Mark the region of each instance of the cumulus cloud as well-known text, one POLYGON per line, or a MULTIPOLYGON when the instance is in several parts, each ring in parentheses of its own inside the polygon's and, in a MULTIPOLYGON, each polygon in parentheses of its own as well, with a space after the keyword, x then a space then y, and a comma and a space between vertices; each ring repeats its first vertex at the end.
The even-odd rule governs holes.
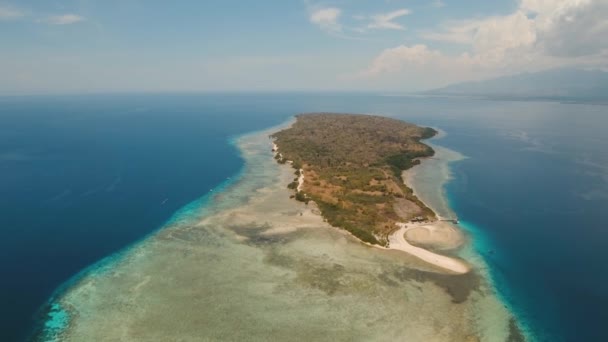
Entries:
POLYGON ((87 20, 82 16, 70 13, 66 14, 47 16, 40 16, 35 13, 30 12, 26 13, 19 9, 12 7, 0 4, 0 21, 4 21, 20 19, 26 17, 33 22, 50 24, 51 25, 66 25, 78 23, 87 20))
POLYGON ((451 22, 446 25, 439 31, 421 31, 420 37, 426 40, 439 41, 461 44, 471 44, 473 40, 473 30, 476 29, 477 25, 475 22, 451 22))
POLYGON ((11 7, 5 6, 0 5, 0 20, 12 20, 17 19, 24 16, 23 12, 17 9, 11 7))
POLYGON ((524 71, 534 71, 554 67, 573 65, 580 65, 605 69, 608 65, 608 3, 604 0, 522 0, 515 11, 507 15, 468 20, 447 22, 437 31, 421 33, 422 39, 460 44, 467 48, 467 52, 458 55, 444 53, 439 50, 432 50, 423 44, 409 46, 403 45, 387 49, 381 52, 360 75, 371 77, 376 77, 382 74, 408 71, 408 69, 428 67, 431 73, 438 70, 470 79, 524 71))
POLYGON ((429 50, 426 45, 419 44, 410 47, 403 45, 393 48, 386 49, 378 56, 374 59, 367 73, 371 75, 387 72, 395 72, 400 71, 405 64, 409 63, 419 65, 433 63, 435 59, 441 56, 441 52, 429 50))
POLYGON ((472 20, 448 23, 439 31, 422 33, 421 37, 425 39, 472 45, 477 52, 498 48, 504 50, 518 48, 526 46, 533 46, 538 50, 553 56, 580 56, 598 53, 608 48, 608 15, 608 3, 604 0, 522 0, 518 9, 510 15, 491 17, 479 20, 472 20))
POLYGON ((390 87, 414 90, 422 88, 428 88, 458 81, 469 77, 470 73, 476 72, 475 58, 466 53, 455 56, 448 56, 436 49, 432 49, 422 43, 410 46, 404 45, 386 49, 376 56, 367 68, 354 75, 355 79, 365 79, 370 86, 390 87))
MULTIPOLYGON (((547 53, 555 56, 574 57, 596 54, 608 49, 608 1, 602 0, 591 1, 587 0, 561 1, 559 5, 546 12, 539 12, 535 21, 538 28, 538 45, 547 53)), ((538 1, 523 1, 530 7, 529 2, 539 2, 538 1)))
POLYGON ((404 30, 405 28, 404 26, 394 21, 396 19, 410 14, 412 12, 407 9, 400 9, 388 13, 375 15, 371 17, 372 21, 368 24, 367 29, 383 29, 404 30))
POLYGON ((359 14, 348 16, 344 19, 346 21, 346 25, 343 24, 343 13, 342 9, 335 7, 317 7, 309 5, 309 21, 323 30, 338 37, 352 39, 358 39, 360 37, 348 35, 354 33, 365 33, 372 30, 405 30, 404 26, 396 20, 411 13, 410 9, 399 9, 391 12, 372 15, 359 14), (352 20, 360 22, 356 26, 352 25, 352 20))
POLYGON ((497 17, 482 21, 478 23, 472 41, 473 53, 481 57, 482 62, 491 64, 498 63, 509 54, 509 52, 518 50, 523 53, 528 51, 536 43, 536 34, 534 26, 534 22, 521 12, 516 12, 514 14, 502 17, 497 17))
POLYGON ((428 40, 446 41, 447 42, 471 45, 476 52, 497 49, 505 49, 529 45, 534 43, 536 38, 536 28, 533 20, 528 18, 525 13, 519 11, 510 15, 491 17, 483 19, 450 22, 441 30, 437 32, 422 32, 421 37, 428 40))
POLYGON ((75 14, 63 14, 65 15, 61 15, 51 16, 41 21, 52 25, 66 25, 78 23, 87 20, 83 17, 75 14))
POLYGON ((341 14, 341 10, 339 8, 331 7, 314 10, 310 15, 310 22, 318 26, 322 29, 329 32, 340 32, 342 29, 342 27, 338 21, 341 14))
POLYGON ((431 4, 432 7, 437 8, 441 8, 446 6, 446 4, 441 0, 434 0, 431 4))
POLYGON ((369 67, 361 73, 361 76, 374 76, 386 73, 396 73, 413 66, 419 71, 427 67, 437 70, 436 67, 460 69, 472 64, 472 60, 466 53, 454 59, 448 57, 437 50, 433 50, 423 44, 419 44, 411 46, 401 45, 393 48, 385 49, 374 59, 369 67))

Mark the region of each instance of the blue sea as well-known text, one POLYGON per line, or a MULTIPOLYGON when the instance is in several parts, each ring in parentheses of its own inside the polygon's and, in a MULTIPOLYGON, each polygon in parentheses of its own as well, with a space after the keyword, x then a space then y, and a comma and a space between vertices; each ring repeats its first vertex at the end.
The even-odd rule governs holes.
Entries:
POLYGON ((386 96, 379 94, 284 94, 173 94, 34 97, 0 97, 0 291, 0 341, 21 341, 31 336, 46 318, 49 300, 83 269, 129 246, 162 226, 177 211, 238 174, 244 164, 230 140, 242 134, 274 126, 301 112, 317 111, 369 113, 390 116, 442 129, 448 135, 435 143, 463 153, 467 158, 451 165, 453 179, 446 185, 446 195, 478 251, 488 263, 494 283, 508 307, 514 311, 522 328, 539 341, 608 341, 604 323, 608 321, 608 136, 608 106, 524 101, 494 101, 464 98, 386 96))

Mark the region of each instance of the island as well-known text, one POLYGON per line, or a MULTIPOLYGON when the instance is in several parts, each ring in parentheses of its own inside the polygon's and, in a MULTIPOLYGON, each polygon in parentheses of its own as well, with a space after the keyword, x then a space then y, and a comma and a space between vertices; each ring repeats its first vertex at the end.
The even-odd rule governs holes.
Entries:
MULTIPOLYGON (((443 147, 421 143, 436 132, 395 120, 370 116, 314 114, 301 116, 279 126, 239 136, 234 142, 245 162, 242 172, 177 213, 165 226, 139 242, 85 270, 54 295, 47 310, 38 341, 242 341, 380 341, 393 340, 416 341, 522 341, 521 335, 511 313, 497 295, 483 265, 467 244, 455 254, 455 244, 446 244, 442 236, 460 236, 460 229, 440 216, 448 214, 419 185, 420 176, 436 162, 445 163, 450 158, 443 147), (471 272, 465 262, 453 255, 471 255, 471 272), (400 172, 406 169, 403 183, 400 172)), ((442 180, 438 179, 430 185, 439 188, 442 180)))
POLYGON ((419 199, 402 179, 402 172, 420 163, 420 158, 432 157, 435 150, 420 141, 435 136, 438 132, 432 128, 422 127, 396 119, 372 115, 325 113, 297 114, 295 124, 271 135, 276 160, 282 164, 289 163, 295 168, 295 177, 288 187, 296 192, 291 197, 306 203, 314 202, 323 217, 330 225, 346 230, 362 241, 372 245, 402 250, 439 267, 458 273, 465 273, 469 271, 468 265, 460 259, 444 256, 422 248, 439 244, 453 244, 462 240, 448 222, 441 222, 435 212, 419 199))

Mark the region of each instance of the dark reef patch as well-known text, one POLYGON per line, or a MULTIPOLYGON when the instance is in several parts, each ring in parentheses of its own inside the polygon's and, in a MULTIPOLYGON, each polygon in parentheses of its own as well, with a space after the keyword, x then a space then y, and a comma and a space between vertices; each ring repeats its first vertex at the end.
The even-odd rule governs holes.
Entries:
POLYGON ((252 246, 260 247, 286 243, 292 240, 299 235, 298 231, 285 233, 267 234, 263 233, 273 227, 269 223, 260 224, 253 222, 246 225, 234 225, 227 227, 229 229, 240 236, 245 237, 246 239, 245 243, 252 246))
POLYGON ((324 292, 328 295, 335 295, 345 284, 342 277, 347 273, 346 269, 343 265, 336 263, 320 263, 314 260, 310 261, 298 259, 279 253, 277 250, 273 249, 268 251, 264 260, 268 264, 295 271, 296 275, 295 280, 297 284, 324 292))
POLYGON ((526 340, 522 332, 514 318, 511 318, 509 324, 509 334, 507 340, 507 342, 525 342, 526 340))
POLYGON ((473 272, 460 275, 443 274, 423 271, 407 268, 402 268, 394 271, 382 273, 379 278, 384 281, 396 279, 403 282, 406 281, 431 282, 445 290, 452 297, 452 302, 457 304, 466 301, 470 295, 472 291, 480 291, 481 278, 473 272))
POLYGON ((215 231, 213 231, 211 227, 204 226, 200 227, 187 226, 189 227, 171 227, 159 232, 156 238, 160 240, 174 240, 199 246, 202 245, 210 247, 219 247, 225 244, 215 231))
POLYGON ((301 264, 300 267, 296 268, 297 274, 297 281, 310 287, 324 292, 328 295, 334 295, 343 285, 342 278, 345 273, 345 269, 342 265, 334 263, 333 265, 321 266, 322 265, 301 264))

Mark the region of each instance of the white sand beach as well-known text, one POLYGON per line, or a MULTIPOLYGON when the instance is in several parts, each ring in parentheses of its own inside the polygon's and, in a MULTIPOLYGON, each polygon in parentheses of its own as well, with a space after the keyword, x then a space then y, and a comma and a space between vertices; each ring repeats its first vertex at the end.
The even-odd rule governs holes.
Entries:
POLYGON ((463 231, 451 222, 439 220, 438 221, 427 223, 420 223, 408 224, 408 228, 405 234, 405 239, 410 243, 418 247, 429 248, 436 251, 439 250, 452 250, 461 247, 465 241, 463 231))
MULTIPOLYGON (((469 272, 471 268, 467 263, 459 259, 449 257, 435 253, 423 248, 414 246, 407 241, 406 234, 409 230, 426 230, 430 232, 436 231, 439 229, 445 229, 438 226, 434 226, 433 223, 420 224, 410 223, 399 223, 400 228, 389 236, 389 248, 403 251, 415 256, 420 259, 425 261, 431 264, 458 274, 463 274, 469 272)), ((458 238, 443 234, 437 235, 435 239, 429 237, 433 235, 425 236, 426 240, 435 242, 439 240, 440 242, 447 241, 449 244, 453 239, 458 238)))
POLYGON ((297 192, 298 192, 302 191, 302 187, 304 183, 304 171, 303 169, 299 169, 299 174, 298 181, 297 192))
POLYGON ((293 169, 288 165, 278 166, 268 150, 267 131, 239 139, 238 144, 246 161, 245 173, 237 183, 222 191, 217 191, 206 205, 200 208, 200 217, 189 214, 186 220, 178 220, 134 246, 98 271, 85 275, 61 295, 58 302, 70 312, 70 327, 60 335, 64 341, 100 340, 134 341, 199 340, 298 341, 305 340, 328 341, 506 341, 509 334, 509 321, 511 316, 476 272, 456 275, 464 270, 462 264, 412 245, 404 240, 405 226, 395 238, 407 253, 381 247, 373 248, 361 243, 344 230, 332 229, 323 219, 314 203, 307 204, 288 199, 292 191, 285 185, 294 180, 293 169))

